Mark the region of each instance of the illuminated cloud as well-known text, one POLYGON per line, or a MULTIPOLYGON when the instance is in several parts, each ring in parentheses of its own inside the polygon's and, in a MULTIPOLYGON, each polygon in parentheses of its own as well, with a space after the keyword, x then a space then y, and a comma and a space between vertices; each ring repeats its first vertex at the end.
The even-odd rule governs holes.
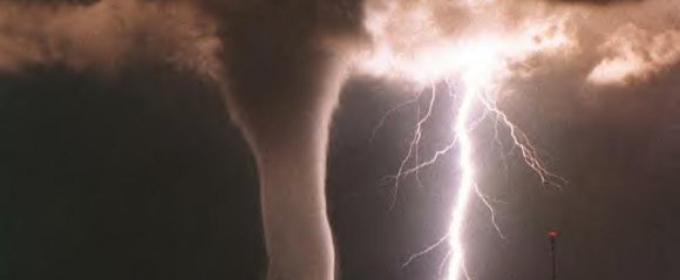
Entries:
POLYGON ((558 83, 574 83, 590 90, 599 91, 598 85, 626 84, 632 81, 642 82, 678 63, 680 52, 676 46, 679 40, 680 0, 618 1, 497 1, 489 0, 467 1, 387 1, 374 0, 367 1, 365 26, 373 41, 373 49, 358 61, 358 73, 429 83, 452 77, 460 67, 456 61, 464 60, 471 41, 498 40, 504 41, 497 52, 513 58, 508 62, 513 76, 518 80, 530 82, 532 75, 549 72, 561 72, 566 75, 552 78, 559 79, 558 83), (565 43, 561 51, 538 47, 545 39, 565 43), (534 44, 531 54, 518 57, 516 50, 534 44))
POLYGON ((676 30, 667 30, 657 34, 652 34, 630 23, 619 28, 599 49, 604 54, 604 58, 592 71, 588 77, 589 81, 602 84, 621 83, 637 80, 643 80, 667 68, 680 60, 680 32, 676 30))

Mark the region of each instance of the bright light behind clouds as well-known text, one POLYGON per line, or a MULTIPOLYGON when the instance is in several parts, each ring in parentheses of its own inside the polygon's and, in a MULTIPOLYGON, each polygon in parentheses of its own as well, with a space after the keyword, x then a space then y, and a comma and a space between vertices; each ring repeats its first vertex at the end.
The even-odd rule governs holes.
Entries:
MULTIPOLYGON (((420 137, 419 125, 409 151, 395 178, 409 175, 419 168, 435 163, 438 156, 454 148, 458 151, 456 193, 447 238, 450 251, 446 280, 458 280, 468 275, 465 266, 465 228, 468 205, 474 194, 489 208, 495 227, 494 210, 481 194, 483 187, 476 184, 475 176, 485 176, 475 170, 475 139, 471 132, 475 121, 485 115, 493 116, 508 128, 510 138, 519 149, 526 164, 535 171, 544 184, 562 185, 564 179, 550 173, 542 164, 529 140, 496 105, 505 93, 512 93, 514 89, 505 87, 515 81, 529 82, 540 73, 573 73, 553 80, 541 81, 566 88, 585 89, 596 92, 604 85, 626 85, 631 81, 645 82, 650 77, 680 62, 680 0, 649 0, 638 3, 610 4, 595 8, 591 5, 559 4, 551 1, 507 0, 369 0, 366 5, 365 27, 372 39, 373 48, 355 63, 355 70, 361 74, 410 81, 420 88, 431 87, 443 82, 447 85, 457 85, 447 93, 459 95, 452 126, 455 141, 429 159, 415 164, 413 168, 403 169, 420 137)), ((415 254, 408 262, 433 248, 429 247, 426 251, 415 254)))
POLYGON ((600 47, 600 51, 605 53, 606 57, 593 69, 588 78, 591 82, 602 84, 624 84, 629 81, 636 80, 643 80, 680 60, 680 31, 671 29, 657 34, 653 34, 632 24, 626 24, 620 28, 600 47))
MULTIPOLYGON (((462 82, 460 103, 455 110, 453 130, 458 150, 458 172, 459 176, 447 239, 450 250, 447 279, 456 280, 467 274, 464 265, 465 261, 464 228, 469 202, 473 194, 480 194, 475 179, 474 140, 471 134, 471 120, 483 114, 479 109, 486 110, 494 114, 513 131, 511 135, 522 151, 528 164, 544 179, 546 171, 539 162, 525 137, 518 138, 514 126, 501 111, 495 107, 497 93, 502 87, 503 80, 515 74, 512 69, 534 55, 547 52, 564 52, 569 50, 570 40, 565 28, 565 20, 561 17, 548 17, 524 22, 513 28, 504 28, 502 24, 492 24, 481 26, 471 26, 469 30, 460 30, 458 36, 451 37, 440 30, 431 15, 436 11, 419 8, 404 10, 407 25, 388 21, 396 19, 385 14, 379 14, 366 20, 367 28, 374 37, 376 48, 369 58, 361 62, 359 69, 367 73, 410 80, 423 87, 442 81, 455 80, 462 82), (391 38, 396 38, 400 41, 393 45, 391 38), (398 28, 389 30, 389 26, 398 28)), ((488 18, 486 12, 495 5, 489 1, 481 0, 477 2, 466 2, 462 5, 473 11, 469 16, 488 18)), ((398 8, 388 5, 387 12, 398 8)), ((487 206, 491 207, 483 197, 479 196, 487 206)))
MULTIPOLYGON (((518 64, 536 54, 546 52, 567 51, 570 44, 570 39, 566 29, 566 16, 550 16, 525 21, 513 26, 506 26, 502 23, 495 22, 474 23, 458 30, 445 32, 434 18, 435 11, 425 9, 429 6, 410 7, 412 10, 399 10, 399 17, 391 13, 398 9, 392 5, 383 12, 378 12, 366 20, 366 26, 373 37, 375 47, 357 66, 359 72, 371 75, 384 76, 408 80, 426 86, 437 82, 475 73, 470 79, 495 79, 512 74, 509 69, 513 64, 518 64)), ((486 12, 495 5, 489 0, 478 0, 482 3, 473 2, 467 3, 475 11, 466 15, 469 17, 487 18, 494 17, 486 12)))

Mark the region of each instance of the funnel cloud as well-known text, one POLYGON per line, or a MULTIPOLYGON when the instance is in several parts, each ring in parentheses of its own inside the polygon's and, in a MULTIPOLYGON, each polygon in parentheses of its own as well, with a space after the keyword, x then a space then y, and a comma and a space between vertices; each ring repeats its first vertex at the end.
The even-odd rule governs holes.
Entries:
MULTIPOLYGON (((392 79, 415 79, 412 74, 422 55, 447 44, 494 30, 510 35, 535 22, 556 23, 544 33, 563 32, 570 42, 569 49, 552 53, 537 53, 517 64, 511 64, 507 87, 526 95, 539 94, 536 83, 549 84, 555 92, 550 96, 577 95, 585 99, 604 92, 617 92, 631 86, 638 89, 677 68, 680 58, 677 46, 680 42, 680 3, 676 0, 556 0, 540 1, 518 0, 478 1, 493 3, 495 9, 479 11, 475 1, 343 0, 261 0, 143 1, 139 0, 27 1, 6 1, 0 1, 0 71, 18 75, 34 65, 52 65, 96 73, 112 81, 125 66, 139 63, 164 65, 202 77, 205 82, 220 87, 232 121, 239 126, 257 161, 270 280, 330 280, 334 278, 335 255, 332 236, 326 211, 325 186, 328 133, 342 86, 352 77, 366 75, 392 79)), ((442 73, 433 73, 431 83, 450 74, 442 66, 442 73)))
POLYGON ((142 1, 126 0, 122 1, 76 2, 0 2, 0 70, 17 73, 34 65, 60 65, 79 71, 95 71, 111 79, 127 64, 144 63, 160 63, 202 76, 222 89, 232 119, 241 129, 254 154, 258 166, 266 244, 269 257, 269 279, 333 279, 335 262, 332 238, 326 213, 325 192, 325 165, 329 125, 340 89, 347 75, 349 49, 362 40, 361 1, 142 1))

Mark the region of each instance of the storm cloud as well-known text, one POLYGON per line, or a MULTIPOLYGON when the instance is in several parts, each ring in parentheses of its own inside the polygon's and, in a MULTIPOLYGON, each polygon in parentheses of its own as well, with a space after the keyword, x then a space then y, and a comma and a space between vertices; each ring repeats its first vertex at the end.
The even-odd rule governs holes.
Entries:
MULTIPOLYGON (((502 0, 497 1, 319 0, 280 1, 273 0, 193 1, 170 1, 104 0, 100 1, 0 1, 0 71, 20 75, 24 70, 36 65, 55 65, 82 72, 95 72, 114 81, 119 71, 142 64, 159 64, 199 76, 221 89, 232 120, 241 128, 254 154, 259 167, 266 237, 271 261, 270 279, 333 279, 334 252, 326 211, 324 187, 328 132, 341 87, 353 76, 368 75, 386 79, 410 79, 411 64, 399 61, 417 60, 434 46, 481 36, 492 30, 505 34, 516 34, 537 23, 546 24, 546 33, 563 32, 571 43, 564 51, 548 53, 537 52, 519 61, 509 61, 511 72, 503 88, 513 93, 504 106, 511 109, 529 105, 518 101, 534 95, 538 101, 532 108, 550 108, 546 115, 587 122, 586 116, 594 118, 610 115, 617 120, 637 120, 660 104, 674 104, 671 94, 678 85, 672 77, 678 73, 680 33, 680 3, 676 0, 620 1, 609 0, 555 1, 502 0), (364 67, 363 63, 376 58, 393 63, 382 69, 364 67), (561 108, 568 101, 582 109, 561 108)), ((536 41, 546 39, 537 35, 536 41)))

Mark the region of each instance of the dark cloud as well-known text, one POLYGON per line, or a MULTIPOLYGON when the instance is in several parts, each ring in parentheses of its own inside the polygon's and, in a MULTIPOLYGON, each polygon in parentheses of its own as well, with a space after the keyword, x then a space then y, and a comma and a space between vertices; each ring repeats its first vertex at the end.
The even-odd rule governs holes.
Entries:
POLYGON ((602 5, 613 5, 629 3, 636 3, 645 1, 647 0, 549 0, 549 1, 557 3, 570 4, 581 4, 602 5))
POLYGON ((78 71, 93 71, 108 75, 116 73, 128 63, 133 64, 139 61, 161 61, 174 66, 207 75, 218 70, 214 56, 219 46, 219 41, 214 37, 212 25, 189 6, 175 5, 163 5, 127 0, 122 1, 102 1, 89 5, 75 5, 59 2, 54 5, 39 5, 35 3, 1 1, 0 6, 0 70, 20 72, 22 68, 33 65, 64 65, 78 71))
POLYGON ((4 2, 10 2, 16 4, 42 5, 53 5, 57 6, 62 5, 88 5, 97 3, 102 0, 1 0, 4 2))

